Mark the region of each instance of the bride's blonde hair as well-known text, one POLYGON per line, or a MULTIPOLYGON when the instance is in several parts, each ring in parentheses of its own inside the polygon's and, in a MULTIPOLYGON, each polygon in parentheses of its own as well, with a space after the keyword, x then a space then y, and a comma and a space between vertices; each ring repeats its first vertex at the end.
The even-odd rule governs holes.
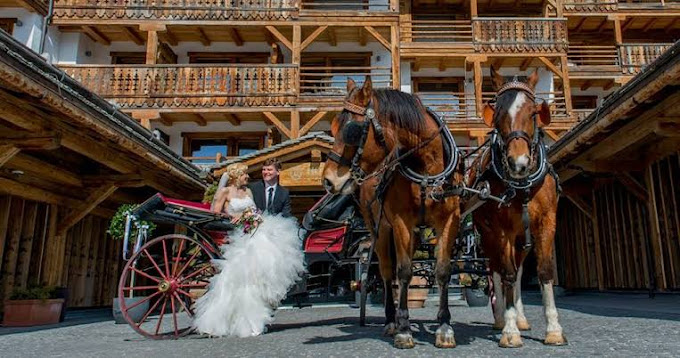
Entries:
POLYGON ((226 167, 226 173, 228 176, 228 181, 227 185, 231 185, 235 183, 238 178, 244 174, 246 174, 248 169, 248 166, 242 163, 234 163, 226 167))

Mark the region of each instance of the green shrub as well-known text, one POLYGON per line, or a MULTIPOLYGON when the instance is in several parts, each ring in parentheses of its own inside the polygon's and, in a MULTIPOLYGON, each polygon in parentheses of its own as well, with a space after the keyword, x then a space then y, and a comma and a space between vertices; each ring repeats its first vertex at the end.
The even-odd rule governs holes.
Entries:
MULTIPOLYGON (((115 240, 124 238, 126 218, 128 213, 135 210, 140 204, 124 204, 119 207, 114 215, 111 219, 107 233, 115 240)), ((144 220, 137 220, 138 225, 148 225, 147 233, 150 237, 157 226, 152 222, 144 220)), ((132 223, 130 235, 130 239, 133 244, 136 241, 138 230, 136 226, 132 223)))
POLYGON ((9 296, 9 300, 36 300, 34 299, 44 300, 56 298, 56 287, 52 286, 41 286, 31 286, 27 288, 15 288, 9 296))

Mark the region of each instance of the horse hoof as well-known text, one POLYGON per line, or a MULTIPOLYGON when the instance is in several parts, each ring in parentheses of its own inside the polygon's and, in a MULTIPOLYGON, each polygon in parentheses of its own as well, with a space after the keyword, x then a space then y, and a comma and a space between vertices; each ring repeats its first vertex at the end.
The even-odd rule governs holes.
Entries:
POLYGON ((392 322, 385 325, 384 330, 384 332, 383 332, 385 336, 394 336, 396 333, 396 324, 392 322))
POLYGON ((530 331, 531 329, 531 327, 527 319, 519 320, 518 318, 517 322, 517 326, 520 331, 530 331))
POLYGON ((544 344, 547 345, 559 346, 566 345, 568 344, 567 340, 563 333, 559 332, 548 332, 544 341, 544 344))
POLYGON ((396 348, 401 349, 410 349, 414 348, 415 344, 412 335, 409 333, 396 333, 394 343, 396 348))
POLYGON ((494 322, 492 329, 495 330, 503 330, 505 323, 503 322, 494 322))
POLYGON ((435 333, 436 339, 435 346, 438 348, 455 348, 456 344, 453 329, 449 325, 445 324, 440 326, 435 333))
POLYGON ((499 343, 499 347, 506 348, 518 348, 523 346, 523 342, 521 338, 520 334, 509 334, 503 333, 499 343))

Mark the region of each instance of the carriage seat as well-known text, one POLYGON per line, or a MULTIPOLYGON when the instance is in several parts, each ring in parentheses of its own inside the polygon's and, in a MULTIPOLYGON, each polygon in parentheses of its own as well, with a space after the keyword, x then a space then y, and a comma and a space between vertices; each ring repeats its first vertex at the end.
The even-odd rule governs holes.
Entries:
POLYGON ((341 227, 347 225, 344 223, 354 216, 355 210, 353 199, 350 195, 331 194, 327 192, 305 215, 302 222, 303 228, 308 231, 315 231, 341 227))

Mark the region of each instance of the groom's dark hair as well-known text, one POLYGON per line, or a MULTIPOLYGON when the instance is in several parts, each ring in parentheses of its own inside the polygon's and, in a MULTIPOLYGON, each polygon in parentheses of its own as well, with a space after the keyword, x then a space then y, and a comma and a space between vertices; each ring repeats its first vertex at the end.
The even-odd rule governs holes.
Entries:
POLYGON ((263 164, 263 166, 273 166, 278 170, 280 171, 282 166, 280 161, 276 158, 269 158, 271 159, 267 159, 263 164))

